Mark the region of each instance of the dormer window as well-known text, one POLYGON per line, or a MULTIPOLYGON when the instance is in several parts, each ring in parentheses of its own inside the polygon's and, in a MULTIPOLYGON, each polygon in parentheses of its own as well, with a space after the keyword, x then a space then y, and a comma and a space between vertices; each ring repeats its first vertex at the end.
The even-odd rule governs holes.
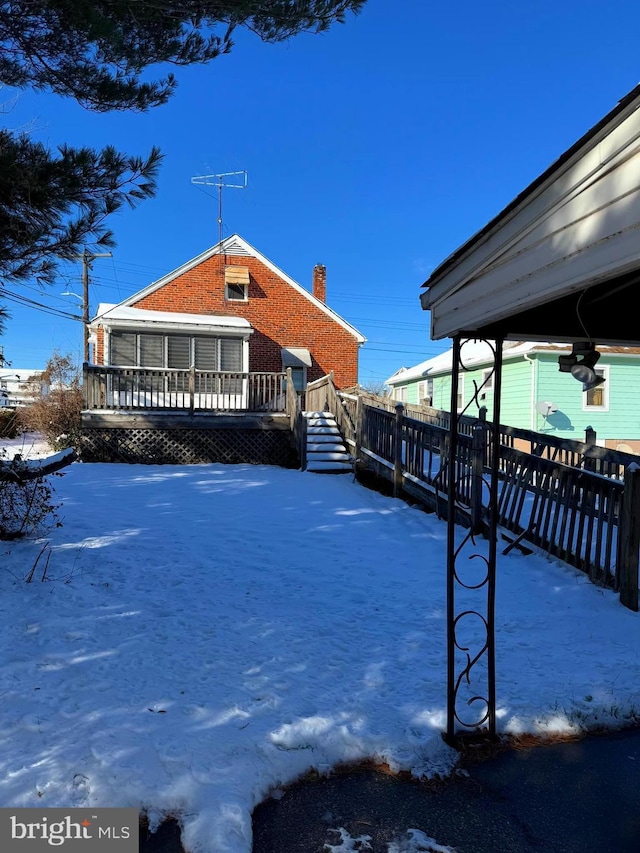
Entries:
POLYGON ((232 265, 225 267, 225 299, 228 301, 248 301, 249 275, 249 271, 247 267, 232 265))

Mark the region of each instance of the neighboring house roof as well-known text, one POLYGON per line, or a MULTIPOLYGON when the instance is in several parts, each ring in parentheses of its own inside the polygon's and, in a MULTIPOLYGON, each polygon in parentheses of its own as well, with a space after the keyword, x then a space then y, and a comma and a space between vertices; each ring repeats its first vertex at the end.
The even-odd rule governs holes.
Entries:
MULTIPOLYGON (((239 235, 235 234, 230 236, 156 281, 124 300, 116 306, 118 309, 128 307, 161 288, 175 279, 212 257, 219 254, 238 256, 252 257, 258 260, 343 328, 354 337, 361 344, 367 340, 360 332, 324 303, 290 277, 239 235)), ((170 312, 162 312, 175 319, 177 315, 170 312)), ((151 315, 159 312, 146 312, 151 315)), ((216 318, 207 316, 210 321, 216 318)), ((192 317, 197 315, 182 315, 192 317)), ((93 322, 100 318, 96 317, 93 322)))
POLYGON ((30 384, 30 380, 37 381, 41 375, 43 371, 36 369, 25 369, 3 368, 0 373, 0 406, 4 407, 24 403, 29 400, 33 389, 30 384))
POLYGON ((1 379, 10 383, 27 382, 31 377, 41 376, 43 369, 26 369, 5 367, 5 368, 0 369, 0 379, 1 379))
MULTIPOLYGON (((404 384, 412 381, 425 379, 437 375, 450 373, 452 369, 453 348, 437 356, 407 369, 403 368, 386 380, 384 384, 393 385, 404 384)), ((559 343, 526 342, 505 342, 503 350, 503 360, 527 355, 538 352, 567 352, 571 350, 570 345, 559 343)), ((465 368, 479 367, 485 364, 492 364, 494 356, 492 349, 486 341, 478 341, 470 340, 462 346, 462 357, 465 368)), ((610 346, 598 346, 598 350, 603 355, 631 355, 640 356, 640 347, 610 346)))
POLYGON ((159 328, 189 327, 205 326, 209 328, 215 327, 221 330, 246 330, 251 329, 251 324, 244 318, 232 316, 224 316, 162 311, 132 308, 124 303, 116 304, 101 303, 98 308, 97 315, 91 323, 91 327, 103 324, 121 327, 136 327, 141 324, 148 325, 154 325, 159 328))

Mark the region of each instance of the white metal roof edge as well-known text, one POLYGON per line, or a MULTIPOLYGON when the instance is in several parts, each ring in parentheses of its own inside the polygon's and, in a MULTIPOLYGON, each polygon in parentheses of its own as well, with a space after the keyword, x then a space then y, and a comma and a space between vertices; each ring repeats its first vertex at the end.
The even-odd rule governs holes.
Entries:
MULTIPOLYGON (((435 376, 442 376, 450 373, 453 359, 453 349, 448 349, 434 357, 408 368, 402 374, 395 374, 385 381, 385 385, 400 385, 420 379, 430 379, 435 376)), ((546 343, 538 341, 523 341, 502 351, 502 362, 528 355, 533 352, 559 352, 558 347, 562 347, 562 351, 570 350, 571 344, 546 343)), ((491 364, 493 360, 489 352, 486 351, 482 354, 472 355, 464 359, 465 367, 481 367, 485 364, 491 364)), ((462 352, 464 358, 464 346, 462 352)), ((626 353, 618 353, 622 356, 626 353)))
POLYGON ((223 254, 234 243, 238 243, 253 257, 260 261, 272 271, 345 329, 349 333, 355 337, 359 344, 365 343, 366 339, 359 331, 328 306, 303 287, 280 269, 276 265, 238 234, 233 234, 146 287, 119 303, 118 307, 123 306, 130 307, 132 302, 136 302, 159 289, 215 255, 223 254))
POLYGON ((101 303, 98 308, 98 313, 89 326, 92 330, 102 325, 113 326, 138 326, 142 323, 164 328, 175 326, 185 327, 196 326, 230 329, 241 331, 253 330, 249 321, 244 318, 233 316, 198 314, 191 314, 184 312, 155 311, 147 309, 139 309, 119 304, 114 305, 106 303, 101 303))
MULTIPOLYGON (((432 358, 400 372, 400 370, 387 379, 384 384, 393 386, 444 375, 451 372, 453 349, 450 349, 432 358)), ((521 342, 503 351, 503 362, 534 353, 543 353, 555 355, 562 352, 570 352, 572 343, 532 342, 521 342)), ((623 357, 640 358, 640 352, 610 352, 608 345, 598 345, 597 348, 603 357, 617 359, 623 357)), ((488 354, 472 356, 465 360, 465 366, 477 368, 491 364, 492 358, 488 354)))

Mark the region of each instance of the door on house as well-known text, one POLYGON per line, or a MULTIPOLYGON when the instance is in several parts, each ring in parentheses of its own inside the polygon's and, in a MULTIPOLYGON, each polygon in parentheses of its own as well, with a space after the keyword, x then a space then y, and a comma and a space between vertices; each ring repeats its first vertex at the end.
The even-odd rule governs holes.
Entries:
POLYGON ((282 368, 284 372, 291 367, 293 384, 295 389, 298 394, 304 393, 307 383, 307 368, 312 366, 312 361, 311 355, 308 349, 297 347, 283 347, 281 351, 282 359, 282 368))

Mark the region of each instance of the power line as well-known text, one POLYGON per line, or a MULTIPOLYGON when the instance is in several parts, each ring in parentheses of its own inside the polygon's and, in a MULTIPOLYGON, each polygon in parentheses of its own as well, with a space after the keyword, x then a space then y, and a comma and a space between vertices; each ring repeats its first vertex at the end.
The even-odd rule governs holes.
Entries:
POLYGON ((14 293, 3 288, 0 288, 0 295, 2 298, 33 309, 66 319, 81 321, 82 317, 61 310, 30 299, 19 294, 14 293))

